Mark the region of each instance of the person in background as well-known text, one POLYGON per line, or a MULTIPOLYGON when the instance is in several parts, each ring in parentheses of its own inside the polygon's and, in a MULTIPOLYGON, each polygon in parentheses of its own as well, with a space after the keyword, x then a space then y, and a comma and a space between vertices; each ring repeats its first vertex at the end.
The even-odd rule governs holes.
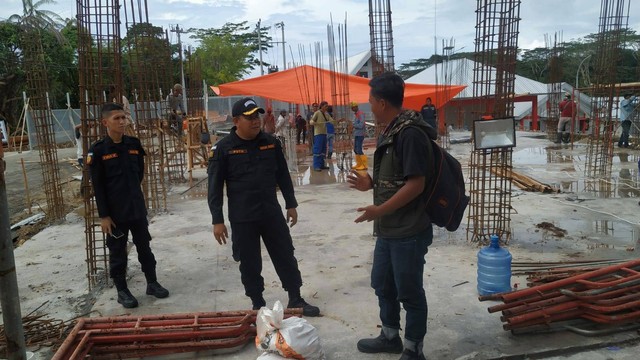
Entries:
POLYGON ((276 122, 274 114, 272 112, 272 108, 268 106, 266 113, 263 118, 263 125, 262 129, 265 133, 270 134, 275 134, 276 130, 276 122))
POLYGON ((576 114, 577 106, 575 102, 572 98, 571 94, 567 93, 565 95, 565 99, 559 103, 560 116, 558 124, 557 133, 557 137, 555 143, 559 144, 562 143, 570 143, 570 136, 571 122, 574 118, 576 114))
POLYGON ((291 222, 291 228, 297 223, 297 203, 291 178, 281 145, 276 138, 260 131, 259 114, 265 112, 250 98, 243 98, 234 104, 232 110, 235 125, 228 136, 224 137, 212 147, 208 164, 208 203, 212 218, 214 237, 220 245, 226 244, 229 235, 224 221, 223 206, 223 192, 225 185, 228 202, 228 217, 231 224, 232 255, 234 260, 240 263, 241 280, 246 294, 252 301, 253 309, 257 310, 266 305, 263 294, 265 288, 262 274, 262 260, 260 239, 262 239, 283 287, 289 296, 288 308, 302 308, 304 316, 317 316, 321 313, 318 307, 308 304, 301 296, 302 279, 294 253, 293 243, 287 223, 291 222), (276 195, 279 188, 285 201, 286 221, 276 195))
POLYGON ((365 133, 365 115, 363 111, 359 110, 358 104, 355 102, 351 102, 351 108, 354 113, 353 124, 354 150, 355 155, 356 159, 356 165, 353 166, 352 169, 359 170, 367 170, 368 166, 368 161, 366 156, 363 151, 363 144, 365 133))
POLYGON ((327 151, 327 135, 326 124, 330 122, 334 122, 333 118, 327 112, 329 106, 326 101, 322 101, 319 106, 319 110, 315 112, 310 121, 309 124, 313 126, 314 131, 313 150, 313 167, 315 171, 319 171, 330 168, 325 163, 325 155, 327 151))
POLYGON ((144 160, 145 152, 138 138, 125 135, 126 115, 121 105, 113 103, 106 103, 101 110, 102 124, 107 128, 107 136, 93 144, 88 152, 86 163, 90 167, 91 179, 94 190, 97 209, 102 231, 107 235, 106 242, 109 252, 109 271, 117 291, 117 302, 128 308, 138 307, 138 302, 128 288, 126 279, 128 235, 131 231, 133 243, 136 247, 138 258, 147 283, 146 294, 165 299, 170 293, 158 283, 156 273, 156 261, 150 246, 151 235, 148 230, 147 210, 141 187, 145 167, 144 160))
POLYGON ((620 114, 619 118, 621 122, 622 132, 618 144, 619 147, 629 147, 629 134, 632 122, 631 121, 631 117, 637 105, 636 101, 637 97, 630 94, 625 94, 623 99, 620 103, 620 114))
POLYGON ((275 133, 276 137, 280 142, 283 147, 285 147, 286 132, 287 126, 287 111, 283 109, 282 109, 277 120, 275 127, 275 133))
POLYGON ((178 135, 182 135, 183 129, 183 121, 186 114, 184 106, 183 88, 181 84, 176 83, 173 87, 172 93, 167 96, 167 101, 169 106, 170 116, 170 123, 171 127, 175 130, 178 135))
POLYGON ((81 131, 82 124, 79 124, 74 127, 75 132, 76 144, 77 161, 81 169, 83 166, 83 143, 81 131))
POLYGON ((308 125, 307 132, 309 138, 308 139, 309 146, 312 147, 313 145, 314 133, 314 129, 313 125, 310 124, 310 121, 315 113, 317 112, 319 108, 319 104, 315 102, 311 104, 311 110, 306 113, 306 120, 308 125))
POLYGON ((437 111, 436 106, 432 104, 432 100, 429 96, 428 98, 427 96, 425 105, 423 105, 420 112, 424 120, 435 129, 438 130, 437 125, 437 111))
MULTIPOLYGON (((330 159, 332 158, 334 144, 335 138, 335 131, 334 124, 331 122, 327 122, 326 126, 327 136, 327 158, 330 159)), ((333 107, 329 106, 327 110, 328 115, 332 118, 334 118, 333 113, 333 107)))
POLYGON ((412 110, 403 110, 404 82, 398 74, 387 72, 376 77, 369 81, 371 110, 378 124, 388 124, 380 136, 374 155, 374 166, 373 177, 366 173, 352 170, 347 179, 351 187, 361 191, 373 190, 373 204, 356 209, 361 213, 354 222, 374 221, 374 231, 377 235, 371 274, 371 285, 378 299, 382 328, 379 337, 362 339, 357 344, 358 351, 365 353, 403 353, 399 360, 426 360, 423 351, 423 341, 426 334, 428 308, 423 284, 425 257, 433 237, 433 228, 425 207, 427 193, 425 189, 432 180, 434 161, 430 140, 437 137, 436 130, 425 122, 419 113, 412 110), (400 337, 401 303, 405 310, 404 344, 400 337))
POLYGON ((302 140, 302 144, 306 144, 307 128, 307 123, 305 119, 303 118, 301 114, 297 114, 295 122, 296 128, 296 144, 300 144, 302 140))

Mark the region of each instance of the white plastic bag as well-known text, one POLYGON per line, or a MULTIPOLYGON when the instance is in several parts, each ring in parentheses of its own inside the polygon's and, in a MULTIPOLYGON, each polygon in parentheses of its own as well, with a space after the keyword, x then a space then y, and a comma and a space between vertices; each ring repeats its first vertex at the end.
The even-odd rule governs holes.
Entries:
POLYGON ((267 352, 263 352, 257 359, 258 360, 279 360, 286 359, 276 353, 267 352))
POLYGON ((276 352, 286 358, 305 360, 324 360, 325 356, 321 346, 320 340, 316 329, 304 319, 297 317, 292 317, 283 320, 284 314, 284 309, 280 301, 276 301, 272 310, 265 307, 261 308, 256 319, 257 332, 256 341, 256 346, 260 351, 276 352))

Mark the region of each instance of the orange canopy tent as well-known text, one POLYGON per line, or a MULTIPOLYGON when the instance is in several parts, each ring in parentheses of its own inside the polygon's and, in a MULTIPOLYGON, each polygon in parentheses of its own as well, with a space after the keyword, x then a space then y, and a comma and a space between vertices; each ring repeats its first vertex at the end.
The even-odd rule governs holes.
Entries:
MULTIPOLYGON (((337 76, 328 70, 318 68, 306 65, 250 79, 218 85, 219 95, 224 96, 239 95, 258 96, 275 100, 297 104, 307 104, 325 100, 331 103, 331 76, 337 76)), ((431 97, 435 106, 439 108, 463 90, 466 86, 452 85, 445 88, 441 85, 436 94, 437 85, 412 84, 408 83, 405 86, 405 96, 403 106, 410 109, 419 110, 424 103, 427 97, 431 97)), ((359 103, 367 103, 369 98, 369 79, 356 76, 340 74, 338 82, 344 84, 348 80, 349 88, 349 100, 359 103)), ((346 105, 341 103, 343 96, 338 96, 340 102, 332 105, 346 105)))

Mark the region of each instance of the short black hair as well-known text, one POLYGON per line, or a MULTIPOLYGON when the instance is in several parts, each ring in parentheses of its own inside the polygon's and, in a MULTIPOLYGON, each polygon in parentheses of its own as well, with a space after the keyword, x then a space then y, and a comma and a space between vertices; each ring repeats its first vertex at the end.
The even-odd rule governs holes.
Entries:
POLYGON ((390 103, 393 107, 401 108, 403 103, 405 82, 403 80, 398 74, 391 72, 387 72, 373 78, 369 83, 371 95, 379 99, 383 99, 390 103))
POLYGON ((122 105, 115 103, 104 103, 101 109, 101 116, 102 118, 106 118, 110 112, 115 111, 124 111, 124 109, 122 105))
POLYGON ((319 105, 319 107, 323 107, 324 105, 328 105, 328 102, 326 101, 321 101, 319 105))

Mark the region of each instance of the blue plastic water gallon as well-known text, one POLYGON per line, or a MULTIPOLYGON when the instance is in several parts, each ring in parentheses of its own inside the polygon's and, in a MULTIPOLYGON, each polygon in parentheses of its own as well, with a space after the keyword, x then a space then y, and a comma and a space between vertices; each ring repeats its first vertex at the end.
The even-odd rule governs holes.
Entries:
POLYGON ((511 291, 510 279, 511 277, 511 266, 512 256, 506 248, 501 248, 499 244, 499 237, 496 235, 491 235, 491 241, 490 245, 481 249, 478 253, 477 288, 479 295, 488 295, 498 293, 511 291))

